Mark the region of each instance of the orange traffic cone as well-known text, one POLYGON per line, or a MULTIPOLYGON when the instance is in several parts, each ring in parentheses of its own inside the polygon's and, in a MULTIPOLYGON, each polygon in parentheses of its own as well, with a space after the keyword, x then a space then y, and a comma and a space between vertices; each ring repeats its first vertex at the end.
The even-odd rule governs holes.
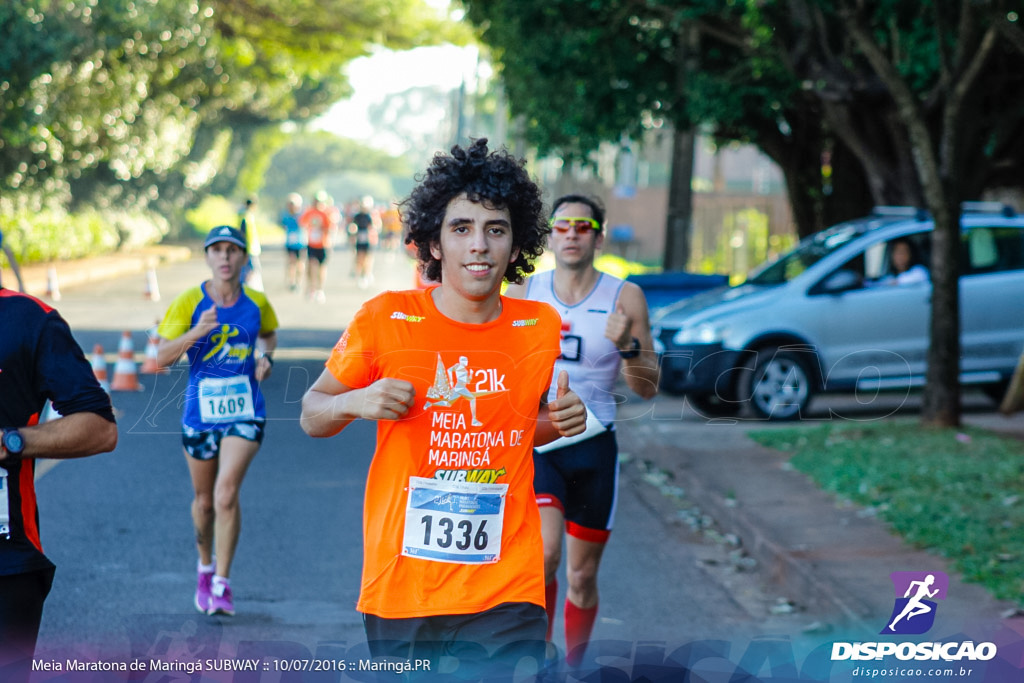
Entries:
POLYGON ((153 267, 147 268, 146 279, 146 283, 144 293, 144 297, 149 300, 156 301, 160 300, 160 294, 156 271, 153 267))
POLYGON ((103 347, 99 344, 95 344, 91 360, 91 365, 95 375, 102 388, 109 393, 111 389, 108 379, 106 361, 105 362, 103 347))
POLYGON ((140 369, 140 374, 165 374, 170 371, 166 368, 160 366, 158 362, 158 343, 157 325, 147 330, 147 342, 144 361, 140 369))
POLYGON ((134 353, 131 335, 130 331, 124 331, 119 346, 118 360, 115 365, 111 388, 116 391, 138 391, 142 388, 138 381, 137 370, 134 358, 134 353))
POLYGON ((47 283, 46 296, 54 301, 58 301, 61 299, 61 295, 58 284, 56 268, 52 266, 48 268, 47 275, 47 283))

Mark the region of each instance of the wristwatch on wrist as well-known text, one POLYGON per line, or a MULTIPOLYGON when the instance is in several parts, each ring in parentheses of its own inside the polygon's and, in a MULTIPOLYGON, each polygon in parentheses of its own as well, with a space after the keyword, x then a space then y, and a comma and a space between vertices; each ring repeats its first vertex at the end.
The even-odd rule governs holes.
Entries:
POLYGON ((638 338, 634 337, 633 336, 630 348, 627 350, 619 350, 620 357, 624 359, 629 359, 637 357, 640 351, 640 342, 638 338))
POLYGON ((12 430, 3 430, 2 437, 0 437, 0 442, 7 455, 7 459, 17 460, 20 459, 24 449, 24 441, 22 435, 16 428, 12 430))

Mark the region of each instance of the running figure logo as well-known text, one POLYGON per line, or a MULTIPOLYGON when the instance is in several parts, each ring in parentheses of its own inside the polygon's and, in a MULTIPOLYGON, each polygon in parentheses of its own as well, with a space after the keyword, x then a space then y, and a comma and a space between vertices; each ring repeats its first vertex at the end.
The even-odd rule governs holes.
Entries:
POLYGON ((472 426, 477 427, 484 425, 477 417, 477 397, 495 392, 489 390, 472 392, 467 386, 473 373, 469 367, 469 362, 467 356, 460 356, 457 363, 446 369, 439 353, 438 356, 434 383, 427 391, 427 400, 424 405, 425 410, 438 406, 450 407, 460 398, 464 398, 470 403, 471 422, 472 426))
POLYGON ((249 354, 249 346, 243 343, 232 345, 229 340, 239 335, 241 330, 228 324, 221 324, 219 331, 210 334, 210 341, 214 346, 202 359, 203 363, 209 361, 215 357, 216 362, 222 363, 228 360, 238 363, 242 362, 249 354))
POLYGON ((931 599, 945 600, 948 584, 948 576, 941 572, 893 572, 891 576, 896 596, 894 607, 888 624, 881 634, 919 635, 928 631, 933 625, 938 604, 931 599))

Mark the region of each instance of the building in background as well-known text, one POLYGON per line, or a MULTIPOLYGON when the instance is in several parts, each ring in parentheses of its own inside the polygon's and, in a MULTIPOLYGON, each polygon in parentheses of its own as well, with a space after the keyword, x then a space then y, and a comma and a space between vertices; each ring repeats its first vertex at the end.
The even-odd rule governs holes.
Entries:
MULTIPOLYGON (((717 147, 710 138, 699 136, 694 164, 691 256, 687 271, 727 273, 740 279, 752 268, 796 242, 796 233, 781 171, 771 159, 749 144, 717 147)), ((557 158, 538 159, 535 168, 549 198, 573 191, 583 191, 600 197, 607 206, 608 224, 605 251, 651 265, 660 265, 664 251, 672 134, 667 130, 651 131, 639 145, 626 140, 617 145, 607 144, 594 156, 594 164, 567 164, 557 158)))
MULTIPOLYGON (((415 168, 424 165, 434 153, 478 137, 489 137, 492 149, 505 146, 518 156, 532 155, 524 141, 527 123, 520 117, 512 117, 499 77, 475 48, 421 48, 404 53, 385 53, 356 61, 350 66, 351 78, 364 100, 340 103, 319 125, 408 157, 415 168), (402 72, 423 69, 431 76, 386 86, 402 72), (361 125, 353 125, 352 116, 358 112, 361 125), (443 54, 441 62, 430 61, 443 54)), ((700 137, 695 154, 693 216, 688 271, 726 273, 739 278, 770 255, 797 241, 781 170, 753 146, 731 145, 717 149, 710 137, 700 137)), ((660 267, 664 255, 672 138, 668 126, 650 129, 639 142, 627 139, 603 145, 589 164, 567 163, 553 156, 534 160, 530 167, 541 182, 548 200, 571 191, 583 191, 600 197, 606 206, 610 225, 604 251, 660 267)))

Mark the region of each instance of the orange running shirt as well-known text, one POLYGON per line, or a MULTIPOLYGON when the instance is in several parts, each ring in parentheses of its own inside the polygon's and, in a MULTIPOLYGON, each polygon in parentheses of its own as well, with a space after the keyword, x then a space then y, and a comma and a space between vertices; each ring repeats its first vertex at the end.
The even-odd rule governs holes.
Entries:
POLYGON ((432 289, 384 293, 364 304, 331 353, 326 367, 338 381, 355 390, 385 377, 410 381, 416 389, 415 405, 403 420, 378 422, 376 450, 368 473, 363 516, 364 558, 359 611, 389 619, 482 612, 505 602, 528 602, 544 607, 543 551, 539 512, 534 499, 532 448, 538 408, 547 391, 554 362, 560 352, 560 318, 548 304, 502 297, 502 313, 492 322, 479 325, 459 323, 443 316, 432 301, 432 289))
POLYGON ((304 212, 299 220, 300 225, 307 231, 307 246, 319 249, 327 249, 331 247, 331 231, 333 224, 330 215, 325 211, 312 207, 304 212))

